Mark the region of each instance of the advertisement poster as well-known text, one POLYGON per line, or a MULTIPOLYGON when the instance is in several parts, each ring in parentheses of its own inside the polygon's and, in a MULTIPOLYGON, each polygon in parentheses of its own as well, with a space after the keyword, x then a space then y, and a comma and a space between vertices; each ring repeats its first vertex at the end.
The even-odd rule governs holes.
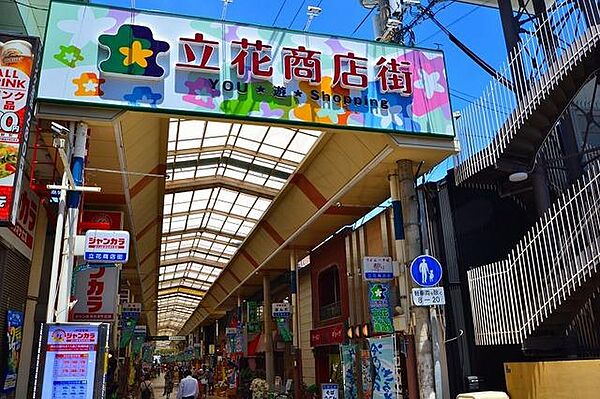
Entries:
POLYGON ((21 349, 23 322, 23 312, 12 310, 8 310, 6 320, 7 328, 6 332, 7 342, 6 365, 4 376, 3 392, 7 393, 13 391, 16 386, 17 375, 18 371, 19 359, 21 349))
POLYGON ((68 325, 63 324, 59 325, 49 325, 46 346, 46 355, 42 388, 42 398, 60 399, 64 398, 75 399, 92 399, 94 395, 95 367, 98 350, 98 326, 68 325))
POLYGON ((272 122, 297 126, 320 126, 340 129, 454 137, 454 132, 443 52, 400 46, 395 44, 321 35, 196 18, 161 14, 97 5, 72 4, 53 1, 50 6, 41 77, 44 82, 37 95, 40 100, 170 113, 272 122))
POLYGON ((392 320, 393 314, 390 300, 391 286, 389 282, 369 282, 368 286, 369 290, 369 309, 374 333, 394 333, 393 318, 392 320))
POLYGON ((25 165, 25 159, 33 102, 33 92, 35 84, 36 66, 38 60, 39 40, 33 37, 15 36, 0 34, 0 200, 0 225, 14 225, 16 221, 21 189, 21 182, 25 165))
POLYGON ((73 291, 77 302, 74 304, 72 312, 72 320, 77 321, 94 321, 109 322, 115 320, 117 311, 117 291, 119 283, 119 269, 115 267, 101 267, 82 270, 75 273, 74 278, 73 291))
POLYGON ((396 376, 395 353, 395 338, 391 335, 377 338, 369 338, 368 340, 373 367, 374 369, 372 387, 372 399, 391 399, 396 398, 396 376))
POLYGON ((357 345, 353 344, 346 345, 341 345, 342 364, 344 389, 344 399, 358 399, 358 394, 357 383, 355 375, 357 356, 357 345))

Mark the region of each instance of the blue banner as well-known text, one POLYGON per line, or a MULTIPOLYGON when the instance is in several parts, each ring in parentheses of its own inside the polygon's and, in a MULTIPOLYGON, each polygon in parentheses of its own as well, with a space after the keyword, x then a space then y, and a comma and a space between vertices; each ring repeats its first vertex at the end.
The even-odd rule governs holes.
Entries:
POLYGON ((390 298, 391 290, 391 286, 389 282, 369 282, 368 286, 369 290, 369 308, 373 330, 374 333, 394 333, 394 329, 392 317, 393 315, 390 298))
POLYGON ((372 399, 392 399, 396 398, 396 378, 395 355, 395 344, 393 335, 384 337, 370 338, 368 339, 372 363, 374 370, 372 395, 372 399))
POLYGON ((353 343, 348 345, 341 345, 344 391, 344 399, 357 399, 358 396, 357 383, 355 376, 355 369, 357 353, 357 346, 353 343))
POLYGON ((6 334, 8 346, 6 369, 4 377, 3 392, 7 393, 15 390, 17 377, 20 353, 22 341, 23 319, 23 312, 12 310, 7 310, 7 327, 6 334))

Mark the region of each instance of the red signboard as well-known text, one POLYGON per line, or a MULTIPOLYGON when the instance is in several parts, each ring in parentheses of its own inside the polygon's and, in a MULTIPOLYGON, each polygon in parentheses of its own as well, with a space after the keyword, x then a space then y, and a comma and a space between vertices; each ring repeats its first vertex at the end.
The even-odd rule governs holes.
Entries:
POLYGON ((14 225, 16 221, 20 189, 25 163, 25 157, 33 100, 33 90, 35 81, 37 56, 39 42, 37 38, 6 35, 0 35, 0 224, 7 225, 14 225))
POLYGON ((101 267, 78 271, 75 275, 74 283, 75 285, 74 290, 77 301, 73 307, 71 319, 75 321, 111 321, 115 320, 117 307, 117 290, 119 279, 119 270, 115 267, 101 267))
POLYGON ((33 244, 40 203, 38 196, 26 186, 21 189, 16 222, 14 226, 9 228, 0 228, 0 235, 31 261, 33 250, 33 244))
POLYGON ((81 219, 79 233, 83 234, 88 230, 123 230, 123 212, 117 211, 93 210, 84 210, 81 219))
POLYGON ((330 345, 335 345, 343 343, 344 339, 344 324, 337 324, 330 326, 321 328, 310 331, 310 341, 311 347, 323 346, 330 345))

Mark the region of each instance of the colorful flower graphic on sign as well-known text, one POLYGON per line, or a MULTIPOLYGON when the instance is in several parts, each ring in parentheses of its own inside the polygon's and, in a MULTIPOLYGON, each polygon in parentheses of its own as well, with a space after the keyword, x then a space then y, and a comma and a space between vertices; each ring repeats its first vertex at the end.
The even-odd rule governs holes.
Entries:
POLYGON ((104 93, 101 88, 101 86, 105 81, 105 79, 98 78, 97 74, 92 72, 87 72, 81 74, 78 79, 73 79, 73 83, 76 85, 77 89, 74 94, 77 96, 102 96, 104 93))
POLYGON ((100 45, 108 49, 110 57, 100 63, 100 70, 105 73, 112 74, 119 74, 153 78, 162 78, 165 72, 163 68, 157 64, 157 56, 161 53, 167 53, 170 47, 167 42, 155 40, 152 32, 147 26, 131 25, 127 24, 121 26, 115 35, 104 34, 98 38, 100 45))
POLYGON ((104 6, 63 3, 59 0, 51 3, 41 80, 47 82, 39 88, 40 100, 56 100, 132 109, 150 109, 168 114, 196 114, 201 117, 243 118, 303 125, 439 136, 453 138, 454 132, 443 55, 437 51, 403 47, 387 43, 370 42, 346 38, 336 38, 263 27, 242 26, 230 23, 119 9, 104 6), (102 86, 103 94, 91 95, 94 82, 80 81, 89 86, 76 90, 59 82, 80 80, 82 73, 94 73, 105 81, 102 86), (138 79, 148 79, 143 84, 138 79))

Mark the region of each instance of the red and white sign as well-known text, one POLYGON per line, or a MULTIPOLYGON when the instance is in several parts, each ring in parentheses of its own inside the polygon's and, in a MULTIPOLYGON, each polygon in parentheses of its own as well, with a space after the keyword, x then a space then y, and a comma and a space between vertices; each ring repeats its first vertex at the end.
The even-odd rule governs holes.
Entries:
POLYGON ((36 38, 5 35, 0 35, 0 42, 4 43, 0 51, 0 224, 14 226, 20 197, 14 194, 19 192, 25 163, 25 156, 33 98, 31 79, 35 74, 34 67, 37 56, 38 42, 36 38))
POLYGON ((76 273, 74 282, 75 286, 75 297, 77 300, 73 308, 72 315, 72 321, 112 321, 116 320, 117 303, 117 294, 119 279, 119 269, 115 267, 103 267, 84 270, 76 273))
POLYGON ((123 230, 123 212, 117 211, 93 210, 84 210, 79 225, 80 230, 79 231, 81 235, 90 229, 109 230, 123 230), (100 224, 106 226, 106 228, 96 227, 100 224))
POLYGON ((20 196, 16 223, 13 227, 7 228, 0 228, 0 235, 5 239, 30 261, 33 253, 33 243, 40 205, 39 197, 26 186, 22 190, 20 196))
POLYGON ((344 324, 337 324, 330 326, 321 328, 310 331, 310 343, 311 347, 323 346, 330 345, 337 345, 343 343, 344 339, 344 324))
POLYGON ((125 263, 128 261, 129 249, 129 241, 130 239, 129 232, 121 230, 87 230, 85 237, 84 257, 86 261, 100 263, 125 263))

